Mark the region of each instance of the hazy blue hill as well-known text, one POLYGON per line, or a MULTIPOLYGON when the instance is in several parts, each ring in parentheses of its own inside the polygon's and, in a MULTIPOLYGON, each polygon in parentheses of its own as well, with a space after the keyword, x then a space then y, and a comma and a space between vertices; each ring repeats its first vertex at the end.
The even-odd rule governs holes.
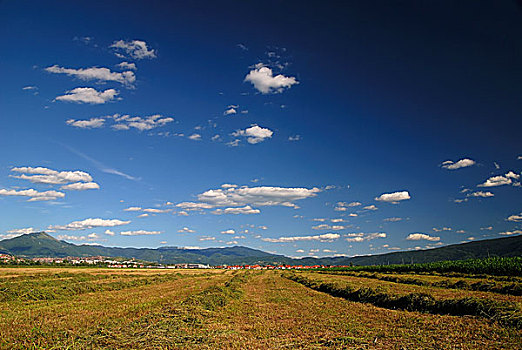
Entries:
POLYGON ((382 264, 419 263, 447 260, 461 260, 471 258, 481 258, 491 256, 522 256, 522 236, 509 237, 458 244, 427 250, 397 252, 379 255, 361 256, 348 258, 342 257, 323 258, 319 259, 313 258, 294 259, 280 255, 272 254, 251 248, 239 246, 220 248, 194 249, 186 249, 174 247, 146 248, 125 248, 83 245, 77 245, 58 240, 43 232, 24 235, 10 239, 0 241, 0 252, 31 258, 36 257, 59 257, 74 256, 78 257, 99 256, 131 258, 168 264, 179 263, 200 263, 213 265, 258 264, 325 265, 377 265, 382 264))

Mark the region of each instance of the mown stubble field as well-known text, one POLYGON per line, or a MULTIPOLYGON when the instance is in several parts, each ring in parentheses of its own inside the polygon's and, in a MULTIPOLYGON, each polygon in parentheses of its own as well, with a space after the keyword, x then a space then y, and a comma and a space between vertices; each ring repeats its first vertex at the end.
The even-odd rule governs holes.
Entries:
POLYGON ((0 349, 285 349, 520 349, 522 342, 518 320, 522 298, 517 295, 430 286, 417 286, 381 280, 377 278, 308 272, 199 270, 120 270, 96 268, 1 268, 0 273, 0 349), (382 295, 402 296, 408 293, 429 293, 437 300, 470 296, 509 306, 501 319, 485 313, 475 316, 457 316, 379 306, 371 297, 367 302, 352 301, 320 290, 322 282, 341 287, 372 288, 382 295), (295 276, 300 276, 302 280, 297 282, 295 276))

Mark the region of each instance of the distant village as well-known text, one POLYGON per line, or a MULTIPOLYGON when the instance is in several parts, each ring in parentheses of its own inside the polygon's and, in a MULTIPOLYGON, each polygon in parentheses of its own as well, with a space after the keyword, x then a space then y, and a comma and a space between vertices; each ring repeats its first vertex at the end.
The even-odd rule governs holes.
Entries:
POLYGON ((54 258, 50 257, 22 258, 7 254, 0 254, 0 263, 5 265, 50 265, 54 266, 58 265, 67 266, 73 265, 78 266, 96 266, 112 268, 133 268, 156 269, 205 269, 212 268, 236 270, 248 269, 253 270, 282 269, 313 269, 330 267, 323 265, 264 265, 255 264, 253 265, 227 265, 211 266, 207 264, 195 263, 166 264, 158 264, 130 259, 132 260, 115 260, 111 258, 101 256, 83 257, 74 257, 54 258))

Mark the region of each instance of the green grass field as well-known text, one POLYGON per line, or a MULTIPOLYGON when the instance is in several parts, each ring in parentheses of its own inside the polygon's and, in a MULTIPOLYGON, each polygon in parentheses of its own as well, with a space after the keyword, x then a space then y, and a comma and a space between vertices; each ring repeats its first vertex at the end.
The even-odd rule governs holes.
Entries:
POLYGON ((96 268, 0 268, 0 348, 7 349, 316 349, 324 348, 343 349, 520 349, 522 342, 520 328, 521 310, 520 282, 517 278, 507 281, 484 277, 470 277, 467 285, 456 283, 463 279, 437 275, 407 273, 379 274, 298 271, 154 270, 120 270, 96 268), (492 290, 474 290, 466 286, 479 282, 495 286, 492 290))

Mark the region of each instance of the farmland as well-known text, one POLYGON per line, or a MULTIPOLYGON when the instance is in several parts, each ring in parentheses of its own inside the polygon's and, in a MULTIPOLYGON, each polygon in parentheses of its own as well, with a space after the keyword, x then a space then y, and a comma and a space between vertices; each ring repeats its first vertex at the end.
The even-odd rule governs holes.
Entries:
POLYGON ((186 270, 164 270, 84 268, 2 268, 0 274, 0 349, 85 349, 89 348, 136 349, 184 348, 197 349, 329 348, 382 349, 420 348, 435 349, 520 348, 520 307, 522 299, 518 293, 521 281, 517 278, 485 277, 469 276, 468 286, 478 282, 508 288, 488 291, 454 287, 461 278, 427 274, 375 273, 356 271, 186 270), (420 282, 407 284, 408 278, 420 282), (397 280, 385 280, 386 275, 397 280))

